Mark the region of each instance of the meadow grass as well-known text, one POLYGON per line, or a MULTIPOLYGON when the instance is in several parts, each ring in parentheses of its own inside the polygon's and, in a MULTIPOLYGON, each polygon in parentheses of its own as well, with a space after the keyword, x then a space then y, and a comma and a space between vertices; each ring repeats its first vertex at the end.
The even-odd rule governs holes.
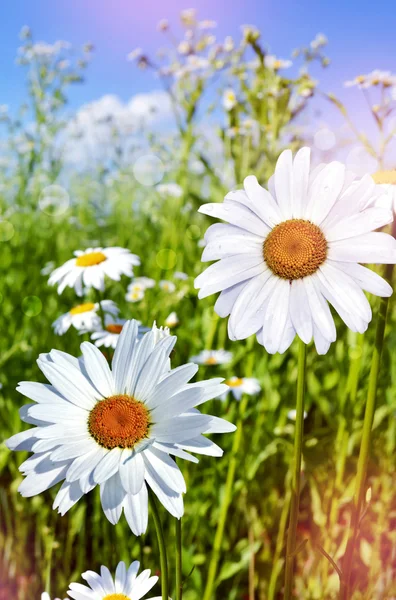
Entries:
MULTIPOLYGON (((238 425, 237 433, 218 438, 225 451, 223 459, 201 458, 199 465, 178 462, 187 482, 183 523, 183 600, 202 600, 213 558, 218 562, 214 574, 214 598, 274 600, 282 597, 294 427, 287 414, 295 406, 298 342, 285 355, 269 355, 253 338, 232 344, 227 338, 226 323, 214 314, 212 298, 198 302, 192 281, 202 270, 200 241, 210 221, 196 210, 208 196, 213 202, 222 200, 227 187, 219 173, 219 167, 210 163, 199 145, 199 129, 190 110, 179 132, 181 159, 173 159, 165 177, 182 185, 182 197, 162 197, 153 186, 141 186, 126 163, 113 165, 108 176, 108 167, 93 166, 89 173, 68 171, 66 187, 71 206, 59 216, 40 211, 41 176, 51 183, 58 179, 55 172, 38 151, 28 161, 24 154, 14 168, 1 171, 0 210, 7 225, 0 224, 0 440, 4 440, 22 428, 18 410, 27 400, 14 390, 19 380, 45 381, 35 362, 39 354, 57 348, 78 356, 82 337, 72 330, 60 338, 52 330, 51 323, 75 303, 74 291, 68 290, 60 297, 40 272, 49 261, 61 266, 75 250, 97 245, 126 247, 142 258, 136 274, 159 280, 173 280, 174 271, 186 272, 188 280, 175 280, 176 290, 169 294, 157 286, 146 291, 143 301, 131 305, 124 300, 128 279, 107 285, 105 297, 116 301, 124 318, 138 318, 144 325, 163 324, 170 312, 176 310, 180 323, 174 330, 179 339, 171 363, 176 367, 204 349, 225 348, 233 353, 232 363, 222 366, 202 366, 197 377, 257 376, 263 389, 256 397, 210 401, 203 411, 225 417, 238 425), (203 172, 195 173, 190 170, 192 155, 202 158, 203 172)), ((326 356, 318 356, 311 344, 307 349, 307 382, 303 447, 303 473, 297 539, 295 590, 297 598, 324 600, 338 597, 339 578, 326 553, 340 566, 345 552, 375 329, 374 321, 364 336, 352 333, 337 319, 338 338, 326 356)), ((135 538, 123 518, 115 528, 103 517, 98 490, 93 491, 62 517, 50 508, 55 494, 52 490, 33 498, 22 498, 16 490, 22 478, 17 468, 28 453, 11 453, 2 442, 0 446, 0 598, 37 599, 44 588, 62 598, 70 581, 78 580, 82 571, 105 564, 114 569, 119 560, 141 559, 145 567, 159 572, 158 547, 151 519, 146 536, 135 538)), ((367 481, 368 492, 360 525, 352 576, 356 600, 390 599, 396 595, 396 516, 395 471, 396 351, 395 304, 391 302, 379 381, 367 481)), ((230 137, 224 145, 224 163, 231 159, 237 184, 257 165, 263 179, 271 173, 282 144, 281 122, 286 112, 279 106, 271 112, 278 121, 270 144, 267 136, 252 146, 247 159, 241 150, 241 137, 230 137)), ((173 519, 160 507, 168 550, 172 595, 175 588, 175 535, 173 519)), ((158 140, 151 140, 150 152, 167 160, 172 153, 170 144, 163 149, 158 140)), ((253 114, 267 128, 268 113, 260 115, 253 114)), ((378 309, 378 299, 371 297, 374 314, 378 309)), ((296 148, 302 141, 294 137, 296 148)))

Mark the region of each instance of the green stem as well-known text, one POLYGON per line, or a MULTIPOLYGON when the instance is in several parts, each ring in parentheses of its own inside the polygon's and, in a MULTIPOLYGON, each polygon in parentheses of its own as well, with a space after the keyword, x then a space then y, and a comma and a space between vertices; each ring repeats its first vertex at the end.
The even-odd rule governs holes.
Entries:
POLYGON ((176 535, 176 593, 175 600, 182 600, 183 587, 182 574, 182 523, 181 519, 176 519, 175 523, 176 535))
POLYGON ((156 530, 159 549, 160 557, 161 582, 162 600, 169 600, 169 586, 168 569, 167 554, 165 540, 161 522, 154 494, 149 488, 149 502, 156 530))
MULTIPOLYGON (((367 397, 360 450, 357 468, 357 472, 353 502, 351 522, 346 550, 343 563, 343 577, 341 582, 340 597, 341 600, 348 600, 350 597, 350 589, 352 566, 356 543, 361 517, 361 513, 366 491, 365 489, 366 477, 370 446, 371 432, 374 416, 379 373, 384 342, 385 331, 387 314, 388 310, 389 298, 381 298, 379 308, 374 349, 372 358, 367 397)), ((388 265, 386 273, 387 280, 391 280, 393 265, 388 265)))
POLYGON ((212 600, 215 584, 217 570, 227 517, 228 509, 231 501, 236 468, 237 464, 237 457, 242 441, 242 433, 243 417, 247 408, 249 397, 245 394, 241 400, 240 407, 239 416, 237 424, 237 429, 234 435, 231 457, 229 463, 224 493, 220 510, 209 567, 208 572, 208 576, 204 593, 203 600, 212 600))
POLYGON ((286 557, 285 588, 284 599, 288 600, 292 599, 293 581, 294 554, 296 549, 296 537, 299 507, 300 483, 301 471, 304 413, 305 379, 306 373, 306 345, 299 339, 298 370, 297 389, 295 433, 292 474, 292 489, 290 514, 287 540, 286 557))

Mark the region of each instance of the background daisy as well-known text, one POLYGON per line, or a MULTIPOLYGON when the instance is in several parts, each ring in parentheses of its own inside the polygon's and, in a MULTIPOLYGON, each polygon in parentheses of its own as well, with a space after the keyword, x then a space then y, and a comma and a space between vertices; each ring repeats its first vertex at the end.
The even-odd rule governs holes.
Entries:
POLYGON ((233 356, 231 352, 221 349, 217 350, 203 350, 197 355, 190 357, 191 361, 197 364, 204 365, 222 365, 227 364, 231 361, 233 356))
POLYGON ((241 378, 234 376, 225 381, 225 383, 228 387, 228 389, 221 397, 222 400, 225 400, 230 392, 236 400, 240 400, 243 394, 252 395, 258 394, 262 390, 259 381, 255 378, 241 378))
POLYGON ((59 335, 66 333, 71 326, 81 332, 91 332, 100 327, 101 323, 100 306, 105 314, 112 315, 113 318, 118 316, 119 310, 116 304, 110 300, 102 300, 100 304, 88 302, 74 306, 71 310, 59 317, 52 325, 55 332, 59 335))
POLYGON ((66 287, 72 287, 80 297, 83 293, 83 286, 89 289, 91 287, 104 292, 104 284, 106 276, 115 281, 119 281, 122 275, 132 277, 133 273, 133 266, 140 265, 140 260, 138 256, 132 253, 127 249, 116 247, 107 248, 95 247, 82 251, 78 250, 74 252, 75 258, 70 259, 64 265, 54 270, 49 279, 49 285, 58 285, 58 293, 61 294, 66 287))

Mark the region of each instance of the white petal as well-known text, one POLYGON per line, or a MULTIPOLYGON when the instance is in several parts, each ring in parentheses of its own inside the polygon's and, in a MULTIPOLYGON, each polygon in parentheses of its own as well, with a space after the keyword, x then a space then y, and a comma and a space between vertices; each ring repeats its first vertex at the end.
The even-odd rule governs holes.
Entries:
POLYGON ((161 503, 171 515, 177 518, 181 518, 184 512, 183 499, 182 495, 173 490, 162 482, 161 486, 148 470, 145 476, 147 483, 151 488, 161 503))
POLYGON ((373 271, 359 264, 327 261, 329 262, 349 275, 366 291, 375 295, 382 297, 388 297, 392 295, 393 290, 389 283, 373 271))
POLYGON ((237 298, 248 282, 243 281, 228 288, 223 290, 220 294, 214 306, 214 310, 220 317, 225 318, 230 314, 233 307, 237 298))
POLYGON ((249 209, 237 202, 229 201, 221 203, 212 203, 201 205, 198 212, 214 217, 219 218, 258 236, 265 237, 268 231, 268 226, 249 209))
POLYGON ((69 368, 52 363, 44 362, 38 359, 39 366, 47 378, 61 394, 71 402, 77 406, 89 410, 95 405, 95 401, 101 397, 82 373, 78 370, 70 366, 69 368))
POLYGON ((200 275, 196 278, 194 284, 196 289, 202 288, 199 293, 199 298, 203 298, 217 292, 230 287, 236 284, 256 276, 265 271, 266 267, 262 256, 253 257, 247 256, 238 256, 225 258, 210 266, 200 275))
POLYGON ((285 150, 280 155, 276 164, 274 176, 274 181, 276 194, 276 198, 278 205, 285 220, 292 217, 293 199, 293 195, 294 191, 293 186, 293 175, 292 154, 291 150, 285 150))
POLYGON ((186 485, 182 473, 174 460, 167 454, 151 446, 151 447, 143 452, 146 470, 146 474, 148 471, 152 477, 157 481, 160 486, 163 483, 176 492, 181 493, 186 493, 186 485))
POLYGON ((198 370, 198 365, 192 363, 188 363, 170 371, 156 386, 149 399, 145 403, 148 408, 152 409, 161 404, 163 401, 171 396, 181 388, 195 375, 198 370))
POLYGON ((290 283, 288 280, 278 279, 273 290, 264 314, 263 323, 263 338, 264 346, 269 353, 274 353, 278 351, 282 338, 289 312, 290 283))
POLYGON ((363 212, 358 213, 346 218, 332 226, 327 228, 323 228, 327 242, 330 242, 351 238, 360 235, 373 231, 390 223, 393 221, 393 216, 392 211, 376 207, 367 209, 363 212))
POLYGON ((312 340, 313 334, 313 324, 311 312, 303 280, 297 279, 292 282, 290 293, 290 316, 295 329, 301 340, 307 345, 312 340))
POLYGON ((128 493, 123 503, 125 517, 133 533, 138 536, 146 532, 148 521, 148 496, 146 484, 144 484, 138 494, 132 495, 128 493))
POLYGON ((257 332, 262 326, 263 322, 265 302, 273 290, 278 280, 272 273, 270 269, 266 268, 264 272, 256 277, 252 278, 246 285, 237 298, 231 312, 229 326, 235 339, 244 339, 257 332))
POLYGON ((332 162, 324 167, 314 180, 310 189, 310 197, 305 211, 304 218, 312 221, 318 225, 322 223, 337 200, 343 187, 345 175, 345 166, 338 162, 332 162))
POLYGON ((100 493, 102 508, 108 520, 114 525, 118 523, 122 512, 122 507, 126 494, 121 482, 119 474, 115 473, 112 477, 106 480, 100 487, 100 493))
POLYGON ((83 342, 80 347, 84 358, 84 364, 87 372, 93 384, 104 398, 109 397, 115 394, 115 387, 113 377, 107 362, 101 351, 94 345, 88 342, 83 342))
POLYGON ((145 468, 142 453, 135 453, 130 450, 124 450, 122 454, 119 471, 121 482, 125 491, 129 494, 137 494, 141 489, 144 482, 144 476, 145 468))
POLYGON ((93 478, 95 483, 99 484, 103 483, 112 476, 118 470, 122 452, 120 448, 113 448, 112 450, 108 451, 96 467, 93 473, 93 478))
POLYGON ((304 147, 299 150, 296 154, 293 161, 293 196, 292 194, 293 201, 292 214, 293 218, 302 218, 308 201, 308 190, 310 166, 310 148, 304 147))
POLYGON ((247 176, 244 181, 244 185, 246 193, 254 208, 252 208, 260 217, 271 229, 282 221, 282 214, 276 202, 271 194, 259 184, 256 177, 252 176, 247 176))
POLYGON ((345 240, 336 241, 329 244, 328 257, 331 260, 346 262, 374 263, 379 264, 392 264, 396 263, 396 241, 391 235, 380 232, 372 232, 345 240))
POLYGON ((83 493, 78 482, 69 483, 65 481, 62 485, 57 494, 54 501, 53 505, 53 509, 58 509, 59 514, 63 515, 73 506, 78 502, 83 495, 83 493))
POLYGON ((117 393, 121 394, 125 393, 129 372, 133 363, 133 359, 134 355, 137 350, 136 340, 138 335, 138 325, 137 321, 134 320, 125 322, 117 344, 112 363, 112 369, 115 382, 115 386, 117 393))
POLYGON ((318 289, 319 286, 315 274, 303 279, 304 284, 314 324, 324 338, 330 342, 335 341, 336 339, 336 331, 334 321, 327 302, 321 293, 318 289))
POLYGON ((201 390, 189 387, 175 394, 170 398, 153 409, 150 414, 153 423, 159 422, 163 419, 168 419, 177 416, 199 404, 201 397, 201 390))

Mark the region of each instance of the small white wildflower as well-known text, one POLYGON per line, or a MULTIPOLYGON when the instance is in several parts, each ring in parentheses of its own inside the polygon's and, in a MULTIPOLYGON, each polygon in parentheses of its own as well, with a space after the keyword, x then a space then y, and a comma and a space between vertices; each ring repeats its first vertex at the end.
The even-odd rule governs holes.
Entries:
POLYGON ((176 312, 171 312, 165 320, 165 326, 169 328, 171 328, 176 327, 179 323, 180 322, 176 312))

